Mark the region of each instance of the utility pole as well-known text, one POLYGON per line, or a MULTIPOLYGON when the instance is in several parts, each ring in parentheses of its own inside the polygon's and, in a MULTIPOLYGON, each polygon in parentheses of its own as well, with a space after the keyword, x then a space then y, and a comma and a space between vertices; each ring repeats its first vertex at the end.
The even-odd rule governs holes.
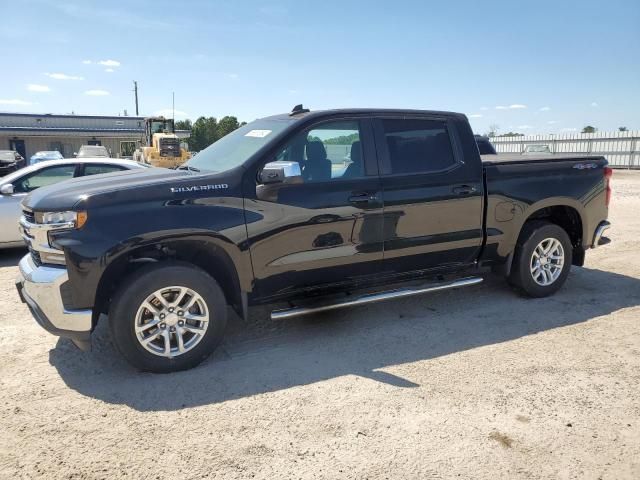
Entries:
POLYGON ((175 92, 172 92, 172 118, 175 125, 175 92))
POLYGON ((137 81, 133 81, 134 85, 135 104, 136 114, 136 116, 139 116, 138 97, 138 90, 137 81))

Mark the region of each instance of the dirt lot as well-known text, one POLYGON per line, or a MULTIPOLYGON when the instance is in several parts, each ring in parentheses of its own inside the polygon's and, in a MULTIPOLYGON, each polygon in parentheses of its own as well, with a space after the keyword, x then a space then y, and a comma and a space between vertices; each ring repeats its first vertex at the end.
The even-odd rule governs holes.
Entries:
POLYGON ((170 375, 141 374, 131 369, 115 353, 103 324, 94 335, 94 351, 85 354, 38 328, 14 291, 13 280, 22 251, 0 252, 0 345, 4 356, 0 364, 0 477, 5 478, 294 478, 580 478, 607 479, 640 478, 640 193, 640 172, 615 172, 612 245, 588 253, 586 268, 574 269, 565 287, 553 298, 534 300, 518 297, 499 279, 490 278, 481 286, 275 324, 255 321, 243 329, 236 328, 216 355, 196 370, 170 375))

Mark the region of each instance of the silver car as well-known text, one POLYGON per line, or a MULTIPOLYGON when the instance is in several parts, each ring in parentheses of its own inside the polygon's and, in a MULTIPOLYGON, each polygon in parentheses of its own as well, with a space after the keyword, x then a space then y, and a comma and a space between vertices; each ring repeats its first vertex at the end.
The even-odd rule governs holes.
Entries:
POLYGON ((103 158, 97 159, 72 159, 44 161, 17 171, 0 179, 0 249, 4 248, 25 245, 18 230, 18 221, 21 214, 21 208, 20 203, 26 195, 35 189, 69 179, 77 177, 128 170, 149 168, 149 166, 132 161, 103 158))

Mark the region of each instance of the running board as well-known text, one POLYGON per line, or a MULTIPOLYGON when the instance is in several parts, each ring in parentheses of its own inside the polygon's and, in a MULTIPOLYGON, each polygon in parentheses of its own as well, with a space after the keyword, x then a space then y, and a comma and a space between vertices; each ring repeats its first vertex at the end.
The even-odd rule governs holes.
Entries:
POLYGON ((474 285, 481 283, 484 280, 480 277, 466 277, 466 278, 430 285, 432 286, 411 287, 377 293, 368 294, 331 304, 314 307, 296 307, 271 311, 271 320, 281 320, 309 314, 372 303, 386 300, 407 297, 427 293, 474 285))

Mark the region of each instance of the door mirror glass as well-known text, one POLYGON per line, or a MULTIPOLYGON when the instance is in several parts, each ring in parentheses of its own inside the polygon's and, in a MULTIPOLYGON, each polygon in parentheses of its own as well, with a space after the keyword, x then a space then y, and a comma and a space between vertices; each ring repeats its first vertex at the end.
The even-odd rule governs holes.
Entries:
POLYGON ((5 184, 0 187, 0 194, 5 195, 12 195, 14 192, 14 186, 11 184, 5 184))
POLYGON ((262 170, 258 175, 258 181, 262 184, 287 183, 302 183, 303 181, 301 169, 298 162, 288 161, 275 161, 266 164, 262 170))

